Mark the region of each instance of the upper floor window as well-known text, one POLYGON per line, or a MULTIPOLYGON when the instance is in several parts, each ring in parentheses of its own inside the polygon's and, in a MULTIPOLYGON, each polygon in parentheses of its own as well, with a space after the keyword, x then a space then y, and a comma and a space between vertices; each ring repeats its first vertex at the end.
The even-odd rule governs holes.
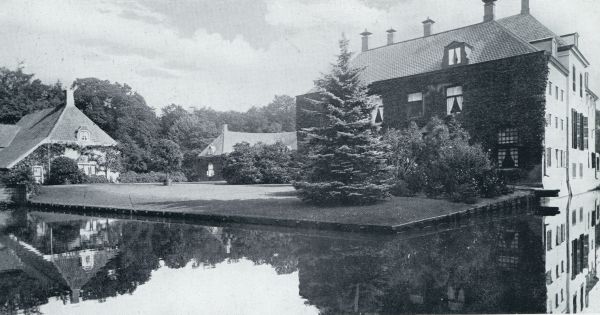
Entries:
POLYGON ((451 66, 464 64, 468 64, 470 55, 472 48, 471 46, 463 42, 453 42, 445 47, 444 62, 445 66, 451 66))
POLYGON ((559 98, 559 90, 558 86, 555 86, 555 99, 558 100, 559 98))
POLYGON ((580 72, 579 76, 580 90, 580 97, 583 98, 583 76, 580 72))
POLYGON ((448 116, 449 115, 461 112, 463 107, 463 91, 462 86, 457 86, 453 87, 446 88, 447 111, 448 116))
POLYGON ((552 88, 553 86, 551 81, 549 81, 548 84, 548 94, 551 95, 552 95, 552 88))
POLYGON ((576 92, 576 86, 577 88, 576 79, 576 70, 575 66, 573 66, 572 71, 572 87, 574 92, 576 92))
POLYGON ((407 99, 408 104, 407 109, 409 119, 410 118, 419 117, 423 116, 423 110, 424 112, 423 105, 423 93, 421 92, 418 92, 414 93, 408 94, 407 99))

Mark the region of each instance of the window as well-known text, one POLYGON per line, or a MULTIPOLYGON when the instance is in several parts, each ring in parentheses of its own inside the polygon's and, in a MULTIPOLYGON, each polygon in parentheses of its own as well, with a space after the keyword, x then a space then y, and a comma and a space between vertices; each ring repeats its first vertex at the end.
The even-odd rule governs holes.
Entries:
POLYGON ((559 149, 555 149, 555 163, 556 167, 559 167, 560 166, 559 149))
POLYGON ((381 125, 383 122, 384 113, 384 109, 383 105, 379 105, 375 110, 373 123, 376 125, 381 125))
POLYGON ((560 100, 563 101, 564 101, 564 90, 561 89, 561 95, 560 100))
POLYGON ((549 81, 548 84, 548 91, 549 95, 552 95, 552 88, 553 86, 551 81, 549 81))
POLYGON ((446 88, 447 111, 448 115, 454 114, 462 111, 463 103, 463 93, 462 86, 457 86, 453 87, 446 88))
POLYGON ((582 136, 583 146, 583 150, 588 149, 588 139, 589 135, 588 122, 588 117, 582 116, 582 129, 583 138, 582 136))
POLYGON ((575 225, 577 220, 577 214, 576 210, 573 210, 572 213, 572 225, 575 225))
POLYGON ((514 168, 519 166, 518 161, 519 154, 518 149, 519 148, 502 148, 498 149, 498 165, 502 168, 514 168))
POLYGON ((549 229, 546 233, 546 246, 547 251, 550 251, 552 248, 552 231, 550 230, 549 229))
POLYGON ((518 142, 518 136, 517 129, 515 128, 508 128, 498 132, 498 144, 517 144, 518 142))
POLYGON ((555 117, 555 128, 559 129, 558 128, 558 117, 555 117))
POLYGON ((572 88, 575 93, 576 91, 576 86, 577 88, 576 79, 576 70, 575 66, 573 66, 572 71, 572 88))
POLYGON ((552 150, 551 148, 547 148, 546 151, 546 155, 547 167, 551 167, 552 165, 551 160, 552 162, 552 150))
POLYGON ((206 173, 209 178, 214 176, 214 167, 213 163, 208 163, 207 170, 207 172, 206 173))
POLYGON ((416 92, 418 93, 414 93, 408 94, 408 107, 407 109, 409 118, 419 117, 423 116, 423 94, 420 92, 416 92))
POLYGON ((558 100, 559 98, 559 90, 558 86, 555 86, 555 99, 558 100))
POLYGON ((560 121, 561 130, 564 130, 564 121, 562 118, 560 121))
POLYGON ((575 178, 576 178, 577 168, 576 163, 572 163, 572 177, 575 178))
POLYGON ((583 220, 583 207, 580 207, 579 216, 579 221, 582 222, 583 220))
POLYGON ((32 167, 32 170, 35 181, 40 184, 43 183, 44 174, 43 167, 44 166, 42 166, 37 165, 32 167))
POLYGON ((580 90, 580 97, 583 98, 583 76, 580 72, 579 76, 580 90))
POLYGON ((579 165, 579 172, 580 178, 583 178, 583 165, 581 162, 579 165))
MULTIPOLYGON (((565 260, 561 261, 561 273, 564 273, 565 269, 564 271, 564 261, 565 260)), ((562 291, 561 293, 561 301, 562 299, 562 291)))
POLYGON ((461 63, 462 55, 462 50, 459 46, 458 48, 452 48, 448 50, 448 65, 454 65, 459 64, 461 63))
POLYGON ((80 141, 89 141, 90 139, 90 133, 88 130, 84 129, 80 129, 77 133, 77 140, 80 141))

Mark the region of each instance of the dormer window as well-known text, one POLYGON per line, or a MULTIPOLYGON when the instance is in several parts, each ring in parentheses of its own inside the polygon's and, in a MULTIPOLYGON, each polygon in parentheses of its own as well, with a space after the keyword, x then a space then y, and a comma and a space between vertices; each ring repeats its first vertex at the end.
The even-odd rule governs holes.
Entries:
POLYGON ((86 142, 90 140, 91 139, 89 130, 88 130, 84 127, 80 127, 78 131, 77 132, 77 141, 84 142, 86 142))
POLYGON ((443 60, 444 66, 454 66, 459 65, 468 64, 472 48, 471 46, 463 42, 453 42, 445 47, 444 62, 443 60))

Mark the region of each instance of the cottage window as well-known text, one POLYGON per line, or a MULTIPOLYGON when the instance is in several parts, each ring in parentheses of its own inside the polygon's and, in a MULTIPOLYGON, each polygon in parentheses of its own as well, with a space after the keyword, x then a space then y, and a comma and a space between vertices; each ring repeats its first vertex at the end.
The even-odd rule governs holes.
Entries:
POLYGON ((559 98, 559 90, 558 86, 555 86, 555 99, 558 100, 559 98))
POLYGON ((450 115, 461 112, 463 107, 463 91, 462 86, 457 86, 453 87, 450 87, 446 89, 447 110, 447 114, 450 115))
POLYGON ((90 133, 88 130, 84 129, 80 129, 77 133, 77 140, 79 141, 83 141, 83 142, 91 140, 90 139, 90 133))
POLYGON ((548 94, 551 95, 552 95, 552 83, 550 80, 548 83, 548 94))
POLYGON ((383 123, 384 107, 382 106, 378 106, 375 111, 374 122, 375 125, 380 125, 383 123))
POLYGON ((415 93, 408 94, 407 98, 408 104, 407 109, 409 118, 419 117, 423 116, 424 108, 423 110, 424 105, 423 100, 423 93, 419 92, 415 93))
POLYGON ((206 173, 209 178, 214 176, 214 167, 213 163, 208 163, 207 171, 206 173))
POLYGON ((576 178, 577 174, 577 167, 576 163, 572 163, 572 177, 575 178, 576 178))
POLYGON ((552 162, 552 156, 551 158, 552 153, 552 149, 551 148, 547 148, 546 151, 546 155, 547 167, 551 167, 552 165, 551 160, 552 162))
POLYGON ((580 178, 583 178, 583 165, 581 162, 579 165, 579 170, 580 178))
POLYGON ((42 166, 37 165, 32 167, 32 170, 34 178, 37 183, 43 183, 43 177, 44 173, 43 170, 43 166, 42 166))
POLYGON ((560 100, 563 101, 564 101, 564 90, 561 89, 561 95, 560 100))

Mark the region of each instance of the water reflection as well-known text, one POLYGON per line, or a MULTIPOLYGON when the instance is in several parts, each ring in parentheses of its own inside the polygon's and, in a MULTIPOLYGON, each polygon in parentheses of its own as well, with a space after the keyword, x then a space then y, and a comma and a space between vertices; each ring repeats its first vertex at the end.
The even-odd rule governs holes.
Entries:
POLYGON ((215 227, 185 224, 152 223, 20 210, 0 215, 0 312, 109 313, 126 310, 144 313, 313 313, 328 314, 351 313, 529 313, 599 311, 593 297, 598 292, 596 269, 598 258, 595 245, 600 236, 596 226, 598 220, 599 194, 595 192, 573 197, 544 200, 544 206, 558 210, 551 216, 509 214, 447 228, 391 237, 355 234, 319 233, 312 231, 271 231, 253 227, 215 227))

